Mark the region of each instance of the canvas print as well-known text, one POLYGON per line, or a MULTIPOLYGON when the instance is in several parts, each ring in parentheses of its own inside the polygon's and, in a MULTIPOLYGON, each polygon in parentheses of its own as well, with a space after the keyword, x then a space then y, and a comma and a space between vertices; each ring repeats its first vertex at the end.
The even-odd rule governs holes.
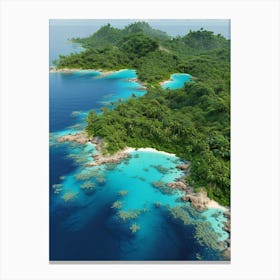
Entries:
POLYGON ((230 58, 230 19, 166 20, 69 20, 54 19, 49 21, 49 163, 49 261, 203 261, 230 261, 230 58))

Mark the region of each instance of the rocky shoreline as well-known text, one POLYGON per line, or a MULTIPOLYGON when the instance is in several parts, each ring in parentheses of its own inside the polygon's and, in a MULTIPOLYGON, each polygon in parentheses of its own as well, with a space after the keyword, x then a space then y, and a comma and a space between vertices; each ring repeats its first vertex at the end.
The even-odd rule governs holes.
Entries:
MULTIPOLYGON (((167 183, 167 186, 173 189, 177 189, 182 191, 185 193, 182 197, 182 201, 189 201, 192 207, 200 211, 203 211, 209 208, 218 208, 225 212, 229 210, 216 202, 210 199, 205 191, 201 191, 197 193, 194 192, 193 188, 186 183, 186 178, 189 172, 191 163, 186 163, 184 164, 180 164, 175 167, 178 169, 184 171, 184 175, 174 182, 167 183)), ((102 149, 104 145, 102 139, 98 137, 94 137, 90 140, 85 131, 83 131, 78 133, 65 135, 58 138, 57 142, 75 142, 79 144, 84 144, 90 142, 96 146, 97 154, 93 156, 94 161, 86 165, 91 166, 97 166, 102 164, 117 163, 121 162, 121 160, 128 157, 130 153, 136 149, 132 148, 126 148, 112 155, 104 155, 102 149)), ((160 151, 150 148, 140 148, 139 151, 147 150, 148 151, 159 152, 167 154, 166 152, 160 151)), ((170 155, 175 156, 174 153, 170 155)))
MULTIPOLYGON (((230 221, 231 214, 229 209, 220 205, 216 202, 210 199, 205 191, 201 191, 196 193, 193 188, 186 183, 186 178, 190 170, 191 163, 184 163, 176 166, 176 168, 183 171, 184 175, 175 181, 167 184, 168 187, 179 190, 183 192, 181 199, 185 202, 189 202, 191 206, 195 209, 199 211, 204 211, 210 208, 216 208, 222 210, 223 214, 227 219, 224 225, 223 229, 230 235, 231 232, 230 221)), ((97 154, 93 156, 94 161, 87 163, 87 166, 96 166, 104 164, 116 163, 120 163, 124 159, 130 156, 131 152, 137 150, 133 148, 127 148, 112 155, 104 155, 101 148, 105 145, 101 138, 97 137, 94 137, 90 140, 85 131, 80 132, 75 134, 70 134, 59 137, 57 141, 60 142, 75 142, 79 144, 84 144, 89 142, 95 145, 97 152, 97 154)), ((225 242, 226 248, 222 252, 222 253, 226 259, 230 259, 230 249, 231 241, 230 243, 230 236, 225 242)), ((155 152, 155 151, 167 154, 166 152, 160 151, 150 148, 141 148, 140 150, 146 150, 155 152)), ((174 156, 176 155, 170 154, 174 156)))
POLYGON ((70 134, 64 135, 62 136, 57 139, 57 142, 61 143, 62 142, 76 142, 78 144, 84 144, 90 141, 90 140, 85 131, 80 132, 75 134, 70 134))
POLYGON ((106 74, 110 72, 111 73, 115 71, 104 71, 100 69, 90 69, 74 68, 56 68, 55 66, 51 66, 49 70, 50 73, 71 73, 79 71, 89 71, 98 72, 102 73, 101 72, 106 74))
POLYGON ((231 214, 230 210, 227 211, 223 213, 223 214, 225 218, 227 218, 226 222, 224 224, 223 230, 224 230, 229 233, 229 237, 225 242, 227 247, 222 253, 226 259, 230 259, 231 255, 231 214))
POLYGON ((96 69, 92 69, 74 68, 57 68, 53 66, 51 66, 49 70, 50 73, 71 73, 79 71, 90 71, 100 73, 100 77, 104 77, 114 73, 122 70, 126 70, 127 69, 115 70, 110 70, 96 69))
POLYGON ((195 193, 192 187, 187 185, 185 180, 190 168, 190 163, 181 165, 177 165, 176 168, 184 171, 184 175, 176 181, 167 184, 167 186, 174 189, 178 189, 184 192, 184 195, 180 198, 184 201, 188 201, 193 208, 200 211, 204 211, 210 208, 215 208, 219 209, 223 212, 223 216, 227 219, 224 223, 223 230, 229 234, 229 238, 223 242, 225 247, 221 252, 223 256, 224 256, 226 260, 230 260, 231 256, 231 213, 229 209, 218 204, 217 202, 210 199, 205 191, 201 191, 197 193, 195 193))

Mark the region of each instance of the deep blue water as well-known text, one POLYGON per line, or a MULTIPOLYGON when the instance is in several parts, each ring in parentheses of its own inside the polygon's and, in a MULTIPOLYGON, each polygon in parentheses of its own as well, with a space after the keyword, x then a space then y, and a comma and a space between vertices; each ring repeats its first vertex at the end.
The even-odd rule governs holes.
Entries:
MULTIPOLYGON (((138 96, 145 94, 145 90, 132 79, 136 77, 135 70, 125 70, 104 76, 101 72, 87 71, 80 71, 68 74, 62 73, 50 73, 50 256, 50 260, 210 260, 223 260, 220 252, 201 242, 195 236, 198 222, 203 223, 206 237, 209 230, 217 234, 213 238, 219 241, 227 239, 227 233, 222 230, 224 218, 220 210, 210 209, 202 213, 193 210, 188 203, 183 203, 180 198, 181 193, 177 191, 170 192, 170 188, 156 186, 156 182, 163 184, 173 181, 182 176, 182 172, 175 167, 183 161, 174 156, 148 151, 135 151, 130 153, 130 157, 115 165, 106 165, 95 167, 90 167, 86 165, 93 160, 92 155, 96 153, 95 147, 90 143, 83 145, 78 145, 74 143, 58 143, 56 139, 62 135, 79 132, 85 125, 84 119, 89 110, 95 109, 98 113, 103 106, 111 106, 111 102, 120 99, 124 100, 130 97, 132 93, 138 96), (180 209, 181 215, 189 217, 190 223, 184 225, 183 220, 174 216, 174 209, 180 209), (132 232, 133 227, 139 227, 135 233, 132 232)), ((71 52, 71 47, 63 38, 75 37, 78 28, 72 28, 76 33, 72 36, 69 28, 63 36, 63 29, 60 29, 60 40, 50 40, 51 50, 62 50, 64 54, 71 52)), ((49 56, 54 57, 55 53, 49 56)))
POLYGON ((125 70, 103 77, 100 72, 88 71, 79 71, 72 73, 50 73, 50 132, 53 132, 65 129, 68 126, 74 125, 77 121, 77 117, 81 120, 86 116, 86 112, 92 109, 98 110, 102 107, 110 105, 110 102, 129 98, 132 94, 136 94, 138 96, 145 94, 145 90, 138 83, 128 80, 135 78, 136 74, 134 70, 126 71, 125 70))

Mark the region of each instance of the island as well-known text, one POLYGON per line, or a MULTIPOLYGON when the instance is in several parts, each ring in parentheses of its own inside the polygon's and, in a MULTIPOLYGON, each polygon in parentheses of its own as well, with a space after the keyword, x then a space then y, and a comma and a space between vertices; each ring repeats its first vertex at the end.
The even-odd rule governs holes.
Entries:
POLYGON ((212 31, 200 30, 178 38, 170 38, 166 33, 153 30, 146 22, 139 22, 131 25, 122 30, 113 27, 108 24, 88 38, 77 38, 72 40, 81 44, 87 51, 67 56, 61 56, 56 68, 81 69, 100 69, 113 70, 127 68, 136 69, 139 80, 146 84, 148 93, 140 98, 131 98, 127 102, 119 104, 112 110, 103 107, 103 115, 97 115, 93 110, 88 114, 86 130, 89 136, 100 136, 106 143, 106 151, 113 154, 127 146, 138 148, 149 147, 173 153, 182 158, 191 161, 191 172, 187 179, 189 183, 197 190, 202 188, 206 190, 209 197, 226 206, 230 206, 230 42, 220 35, 214 35, 212 31), (171 73, 189 73, 194 78, 193 82, 186 84, 185 88, 174 90, 165 90, 160 87, 159 83, 170 78, 171 73))

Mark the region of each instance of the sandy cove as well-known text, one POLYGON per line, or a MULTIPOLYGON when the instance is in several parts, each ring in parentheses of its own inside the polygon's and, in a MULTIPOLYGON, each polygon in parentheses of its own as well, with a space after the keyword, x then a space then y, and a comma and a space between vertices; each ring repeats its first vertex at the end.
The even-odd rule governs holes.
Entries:
MULTIPOLYGON (((180 190, 183 194, 181 198, 184 203, 188 201, 193 208, 200 211, 204 211, 210 208, 213 208, 221 210, 226 220, 222 229, 229 233, 229 238, 224 242, 225 248, 222 252, 226 259, 230 259, 231 253, 231 216, 230 209, 220 205, 215 201, 210 199, 205 191, 200 191, 199 193, 195 193, 192 187, 188 186, 185 179, 189 172, 190 167, 191 163, 186 163, 175 166, 176 168, 183 171, 184 175, 176 181, 168 183, 167 186, 171 188, 180 190)), ((137 149, 128 147, 112 155, 103 155, 102 151, 102 147, 104 144, 101 138, 96 137, 89 139, 85 131, 74 134, 70 134, 62 136, 58 138, 58 142, 66 142, 73 141, 79 144, 84 144, 90 141, 91 143, 95 145, 98 153, 97 155, 93 155, 94 161, 86 165, 91 166, 97 166, 103 164, 114 163, 118 163, 129 156, 131 152, 138 151, 145 151, 149 152, 158 153, 175 157, 177 155, 161 151, 151 148, 141 148, 137 149)))
POLYGON ((151 148, 141 148, 137 149, 129 147, 127 147, 124 149, 112 155, 103 155, 101 151, 101 147, 96 142, 92 142, 96 145, 96 147, 99 153, 98 154, 93 156, 94 160, 93 162, 88 164, 90 166, 97 166, 102 164, 113 163, 118 163, 123 159, 129 156, 131 152, 138 151, 156 152, 159 153, 172 156, 175 156, 175 154, 169 154, 163 151, 159 151, 155 149, 151 148))
MULTIPOLYGON (((160 82, 159 84, 162 86, 170 82, 174 81, 174 80, 171 76, 170 74, 170 78, 167 80, 160 82)), ((176 73, 175 72, 175 74, 176 74, 176 73)))
MULTIPOLYGON (((102 148, 104 144, 102 140, 98 137, 94 137, 90 140, 85 131, 74 134, 70 134, 59 137, 57 141, 60 142, 75 142, 79 144, 84 144, 90 141, 90 142, 96 146, 97 154, 93 155, 94 161, 86 165, 91 166, 96 166, 104 164, 113 163, 118 163, 129 156, 131 152, 138 151, 143 151, 163 154, 174 157, 176 156, 175 154, 164 152, 166 151, 160 151, 153 148, 136 148, 128 147, 112 155, 104 155, 102 152, 102 148)), ((219 204, 215 201, 208 198, 207 193, 203 191, 196 193, 194 192, 192 187, 188 186, 185 181, 185 179, 188 174, 190 167, 190 162, 185 164, 181 164, 176 166, 177 169, 184 171, 184 175, 175 182, 171 182, 167 184, 168 187, 181 190, 184 194, 182 196, 182 201, 189 201, 192 207, 198 210, 202 211, 211 208, 219 209, 224 212, 228 212, 229 209, 219 204)))

